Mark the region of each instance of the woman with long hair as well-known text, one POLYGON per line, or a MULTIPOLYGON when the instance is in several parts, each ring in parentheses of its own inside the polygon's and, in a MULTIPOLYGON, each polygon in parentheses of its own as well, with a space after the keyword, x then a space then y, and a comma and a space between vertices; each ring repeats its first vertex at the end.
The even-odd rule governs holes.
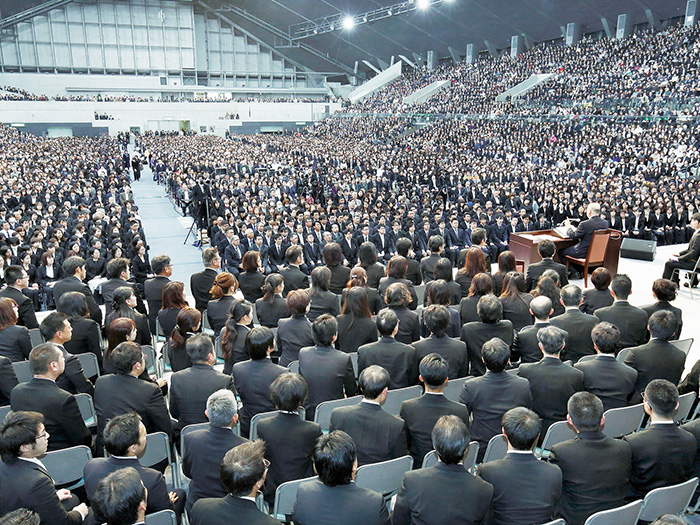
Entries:
POLYGON ((548 297, 552 302, 553 313, 550 315, 553 317, 560 315, 565 312, 565 307, 561 304, 560 291, 558 284, 559 277, 556 271, 552 269, 548 269, 539 278, 536 289, 532 291, 532 297, 544 296, 548 297))
POLYGON ((339 244, 333 242, 326 244, 323 248, 322 253, 325 265, 331 272, 331 278, 329 288, 332 293, 337 294, 341 294, 350 276, 350 269, 342 265, 343 253, 339 244))
POLYGON ((298 360, 299 350, 304 347, 315 345, 312 333, 312 325, 307 316, 310 303, 310 296, 308 290, 298 289, 290 292, 287 296, 286 301, 286 306, 292 317, 280 320, 277 335, 277 349, 280 354, 279 363, 282 366, 287 366, 293 361, 298 360))
POLYGON ((375 245, 371 242, 363 242, 358 249, 358 257, 359 259, 358 266, 362 267, 367 273, 367 285, 373 288, 378 288, 380 279, 384 276, 385 273, 384 266, 377 262, 378 260, 378 254, 375 245))
POLYGON ((460 285, 462 293, 462 297, 467 297, 469 292, 471 281, 476 274, 483 273, 488 273, 488 268, 484 254, 480 248, 473 246, 467 252, 465 263, 463 268, 458 271, 455 281, 460 285))
POLYGON ((516 271, 516 260, 515 255, 512 251, 506 250, 499 255, 498 260, 498 271, 493 274, 494 292, 497 297, 503 292, 503 281, 506 274, 512 271, 516 271))
POLYGON ((202 314, 197 310, 192 308, 183 308, 179 313, 177 317, 177 323, 172 331, 168 340, 167 350, 170 364, 173 372, 177 372, 193 365, 186 351, 186 341, 200 329, 202 314))
POLYGON ((453 279, 453 269, 451 261, 447 258, 443 257, 436 262, 433 272, 434 281, 431 281, 426 284, 424 299, 424 306, 428 306, 428 298, 432 282, 439 280, 443 280, 447 285, 449 292, 449 306, 454 306, 459 305, 462 298, 461 286, 453 279))
POLYGON ((347 353, 354 353, 361 346, 378 340, 378 334, 376 324, 372 319, 366 292, 363 288, 357 287, 347 290, 346 299, 343 305, 342 312, 337 318, 338 326, 338 336, 336 342, 336 347, 340 350, 347 353))
POLYGON ((137 329, 137 337, 135 342, 142 345, 151 345, 151 336, 149 327, 147 317, 135 310, 137 302, 136 296, 133 288, 129 286, 123 286, 116 289, 113 293, 112 301, 110 305, 111 311, 107 316, 105 322, 105 326, 109 327, 112 321, 115 319, 123 317, 131 319, 135 322, 137 329))
MULTIPOLYGON (((105 373, 110 374, 116 373, 111 361, 111 354, 114 349, 123 342, 134 342, 137 336, 137 329, 136 324, 133 319, 124 317, 117 317, 111 321, 108 327, 108 333, 107 348, 104 353, 103 360, 105 373)), ((141 374, 147 376, 146 370, 141 374)))
POLYGON ((513 325, 513 329, 517 332, 524 327, 533 324, 533 319, 529 305, 533 298, 532 295, 525 293, 526 283, 524 275, 519 272, 509 272, 505 277, 503 283, 503 291, 499 297, 499 299, 503 307, 503 318, 511 321, 513 325))
POLYGON ((53 287, 57 281, 61 279, 62 275, 62 270, 61 265, 56 262, 54 253, 50 251, 45 251, 41 257, 41 263, 37 269, 37 281, 42 292, 46 298, 46 303, 49 309, 56 307, 53 297, 53 287))
POLYGON ((392 310, 396 314, 399 319, 399 328, 395 338, 399 342, 409 344, 420 339, 420 319, 416 312, 410 310, 408 307, 411 301, 411 295, 406 286, 402 283, 394 283, 388 287, 384 297, 386 308, 392 310))
POLYGON ((13 299, 4 297, 0 299, 0 356, 7 357, 10 361, 15 362, 27 360, 32 349, 32 345, 29 332, 26 327, 17 325, 19 307, 13 299))
POLYGON ((238 282, 236 278, 232 273, 227 272, 223 272, 216 275, 210 290, 211 298, 207 305, 206 313, 210 326, 214 332, 214 337, 218 337, 221 330, 226 323, 229 311, 231 306, 236 299, 234 295, 238 288, 238 282))
MULTIPOLYGON (((445 333, 450 337, 460 337, 461 325, 459 312, 455 309, 450 307, 452 295, 452 291, 446 281, 442 279, 438 279, 430 282, 430 286, 427 296, 427 306, 436 305, 440 305, 445 306, 450 314, 450 323, 445 333)), ((430 333, 424 323, 424 317, 425 309, 421 314, 421 337, 429 337, 430 333)))
POLYGON ((323 266, 315 268, 311 273, 311 283, 310 292, 311 304, 308 317, 311 322, 321 315, 327 313, 334 316, 338 316, 340 312, 339 299, 337 295, 329 291, 331 272, 327 267, 323 266))
POLYGON ((263 296, 262 287, 266 277, 260 272, 261 264, 261 254, 257 251, 247 251, 242 258, 241 268, 245 270, 238 275, 238 282, 243 298, 252 303, 254 303, 263 296))
POLYGON ((71 354, 93 353, 97 358, 99 366, 102 369, 103 356, 101 346, 101 337, 99 325, 89 317, 89 311, 85 295, 80 292, 74 291, 63 293, 57 305, 57 311, 66 315, 72 327, 72 335, 71 339, 63 344, 64 348, 71 354))
POLYGON ((469 322, 479 322, 480 320, 477 311, 477 306, 479 301, 484 295, 493 294, 493 280, 490 275, 484 273, 480 273, 473 277, 470 287, 469 295, 461 300, 459 310, 461 323, 465 324, 469 322))
POLYGON ((378 290, 367 285, 367 274, 363 267, 356 266, 350 270, 350 276, 345 289, 343 289, 341 296, 341 305, 344 304, 346 295, 349 290, 354 287, 360 287, 364 289, 367 294, 369 307, 373 315, 376 315, 384 306, 382 298, 378 290))
POLYGON ((225 326, 221 332, 221 346, 223 357, 225 361, 223 372, 225 374, 231 374, 233 365, 238 362, 247 360, 248 356, 245 350, 245 338, 250 329, 248 326, 252 321, 252 306, 248 301, 242 300, 235 300, 232 304, 229 310, 229 315, 225 326))
POLYGON ((378 291, 383 296, 390 285, 396 283, 401 283, 406 286, 411 296, 411 301, 408 307, 412 310, 416 310, 418 303, 418 299, 413 282, 406 278, 408 267, 408 262, 406 258, 399 255, 394 255, 388 262, 386 268, 386 276, 380 279, 378 291))
POLYGON ((162 305, 157 315, 157 318, 163 334, 166 337, 171 333, 177 322, 177 317, 181 309, 189 306, 185 297, 184 284, 179 281, 172 281, 165 284, 162 293, 162 305))
POLYGON ((258 321, 261 325, 270 328, 277 328, 280 320, 292 316, 288 310, 286 302, 282 295, 284 288, 285 281, 283 276, 278 273, 272 273, 267 276, 262 287, 263 296, 255 301, 255 308, 258 321))

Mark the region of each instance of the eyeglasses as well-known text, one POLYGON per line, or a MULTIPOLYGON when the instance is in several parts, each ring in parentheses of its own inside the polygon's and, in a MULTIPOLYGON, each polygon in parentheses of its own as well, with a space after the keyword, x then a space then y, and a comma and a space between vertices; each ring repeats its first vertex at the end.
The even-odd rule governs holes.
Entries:
POLYGON ((43 433, 37 436, 37 440, 44 438, 45 438, 49 439, 47 438, 51 435, 48 432, 44 431, 43 433))
POLYGON ((268 470, 271 464, 270 465, 270 461, 265 458, 263 458, 263 463, 266 471, 268 470))

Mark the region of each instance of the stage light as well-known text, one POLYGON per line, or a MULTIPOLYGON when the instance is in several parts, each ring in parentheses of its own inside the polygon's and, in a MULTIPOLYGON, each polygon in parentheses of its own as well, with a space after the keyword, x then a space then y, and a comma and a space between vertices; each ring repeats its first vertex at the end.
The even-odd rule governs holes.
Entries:
POLYGON ((390 8, 387 12, 388 17, 389 16, 392 16, 393 14, 392 10, 390 8))
POLYGON ((421 10, 426 10, 429 6, 430 8, 431 0, 418 0, 417 3, 417 8, 421 10))
POLYGON ((346 16, 343 20, 342 24, 344 29, 348 30, 352 29, 355 25, 355 22, 352 16, 346 16))

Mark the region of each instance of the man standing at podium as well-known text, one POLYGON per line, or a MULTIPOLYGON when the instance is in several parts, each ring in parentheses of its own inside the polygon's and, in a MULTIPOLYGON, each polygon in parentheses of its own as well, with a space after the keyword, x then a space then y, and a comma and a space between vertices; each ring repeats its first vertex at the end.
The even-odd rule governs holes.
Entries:
MULTIPOLYGON (((700 256, 700 213, 696 213, 691 216, 690 223, 690 227, 695 230, 691 238, 687 249, 673 255, 665 264, 663 278, 670 279, 678 284, 680 279, 678 271, 674 276, 674 269, 685 269, 692 270, 700 256)), ((692 286, 697 286, 697 277, 694 276, 692 280, 692 286)), ((688 282, 683 285, 688 286, 688 282)))
POLYGON ((595 230, 603 230, 609 227, 608 221, 600 217, 600 203, 591 203, 587 205, 586 214, 588 219, 581 222, 576 230, 574 231, 568 218, 564 222, 564 226, 568 229, 567 236, 573 239, 577 239, 580 241, 575 245, 561 250, 562 257, 566 255, 577 258, 585 258, 595 230))

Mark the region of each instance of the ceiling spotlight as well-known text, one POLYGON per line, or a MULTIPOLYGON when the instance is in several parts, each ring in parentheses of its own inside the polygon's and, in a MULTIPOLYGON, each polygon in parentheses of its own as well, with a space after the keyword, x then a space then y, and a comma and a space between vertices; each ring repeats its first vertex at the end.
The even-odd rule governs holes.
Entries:
POLYGON ((332 22, 330 25, 330 31, 334 31, 335 30, 335 26, 332 22))
POLYGON ((425 10, 426 9, 430 6, 431 2, 431 0, 418 0, 417 4, 417 8, 421 10, 425 10))
POLYGON ((368 22, 368 18, 366 15, 362 17, 364 18, 362 19, 364 23, 367 23, 368 22))
POLYGON ((315 35, 319 34, 318 33, 318 29, 316 28, 314 28, 313 33, 315 35))
POLYGON ((347 16, 343 19, 342 24, 344 29, 348 30, 352 29, 355 25, 355 22, 352 16, 347 16))
POLYGON ((392 16, 393 14, 392 9, 389 9, 387 12, 388 16, 392 16))

